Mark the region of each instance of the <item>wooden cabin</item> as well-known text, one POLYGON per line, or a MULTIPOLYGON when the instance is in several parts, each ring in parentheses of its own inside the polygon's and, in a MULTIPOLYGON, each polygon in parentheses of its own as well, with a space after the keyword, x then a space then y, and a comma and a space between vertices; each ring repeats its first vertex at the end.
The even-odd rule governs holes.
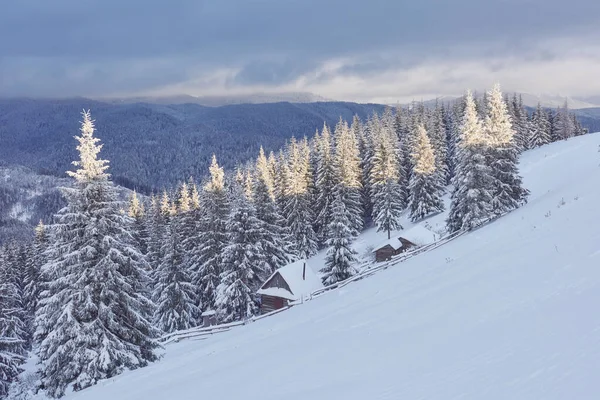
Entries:
POLYGON ((406 251, 413 248, 430 244, 435 242, 436 238, 434 233, 428 229, 419 225, 417 225, 405 231, 399 236, 394 237, 383 242, 374 248, 373 252, 375 255, 376 262, 388 261, 393 257, 406 251))
POLYGON ((257 292, 261 299, 261 314, 263 314, 286 307, 292 302, 301 300, 309 295, 316 290, 323 287, 321 280, 313 271, 308 264, 306 260, 300 260, 283 267, 274 272, 264 283, 257 292))
POLYGON ((211 310, 207 310, 201 314, 203 327, 208 327, 210 326, 217 325, 216 312, 217 311, 211 310))

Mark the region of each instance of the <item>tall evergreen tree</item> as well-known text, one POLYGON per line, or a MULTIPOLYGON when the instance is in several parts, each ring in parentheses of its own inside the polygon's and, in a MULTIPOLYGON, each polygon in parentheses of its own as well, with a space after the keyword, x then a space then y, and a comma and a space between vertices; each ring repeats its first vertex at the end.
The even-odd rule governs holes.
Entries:
MULTIPOLYGON (((376 117, 376 112, 374 115, 367 120, 365 124, 361 124, 360 135, 358 136, 359 152, 361 159, 360 168, 361 166, 361 182, 362 186, 361 191, 361 201, 363 205, 363 219, 366 227, 372 222, 373 206, 371 196, 371 186, 370 179, 374 152, 373 133, 374 129, 372 119, 376 117)), ((361 123, 356 116, 357 123, 361 123)), ((356 124, 354 120, 352 124, 356 124)))
POLYGON ((440 180, 436 169, 435 154, 427 133, 424 127, 421 124, 418 128, 417 143, 413 154, 412 154, 414 166, 410 186, 410 202, 409 206, 411 219, 415 221, 419 220, 433 213, 444 211, 444 205, 441 199, 442 188, 440 184, 440 180))
POLYGON ((518 173, 518 146, 515 142, 514 132, 505 102, 503 100, 499 85, 495 85, 488 95, 488 114, 484 122, 484 136, 488 137, 491 145, 488 152, 488 164, 491 169, 491 175, 494 180, 491 205, 493 214, 500 215, 526 202, 529 191, 522 186, 522 179, 518 173))
POLYGON ((256 211, 253 205, 243 193, 240 187, 240 193, 235 196, 226 227, 228 234, 228 244, 225 248, 223 256, 224 268, 220 276, 220 284, 217 289, 216 307, 219 318, 222 322, 229 322, 248 318, 255 314, 257 309, 254 294, 269 272, 265 268, 267 264, 261 246, 261 223, 256 217, 256 211))
POLYGON ((275 202, 274 185, 274 181, 266 158, 263 150, 261 146, 256 165, 256 177, 253 189, 253 200, 256 211, 256 216, 261 225, 261 235, 260 242, 266 265, 265 270, 269 275, 277 269, 288 263, 289 235, 285 225, 285 221, 279 212, 275 202))
POLYGON ((27 315, 27 321, 28 339, 32 340, 34 332, 34 320, 40 291, 44 284, 41 279, 41 267, 45 262, 45 258, 44 253, 48 244, 48 236, 44 225, 41 220, 35 228, 35 234, 33 243, 28 248, 28 254, 25 274, 24 301, 25 308, 27 315))
POLYGON ((454 232, 464 229, 470 230, 477 226, 489 216, 489 205, 492 199, 491 186, 492 181, 490 168, 486 162, 486 155, 488 144, 483 132, 483 127, 478 115, 475 103, 470 91, 465 98, 464 116, 460 128, 460 136, 457 148, 457 156, 456 171, 453 181, 454 190, 452 194, 452 200, 447 222, 447 231, 454 232))
POLYGON ((334 197, 334 189, 338 178, 336 175, 335 163, 332 150, 333 148, 331 135, 325 123, 322 132, 317 143, 317 154, 316 189, 317 193, 316 212, 317 229, 316 232, 319 242, 324 244, 327 239, 327 227, 332 217, 332 205, 334 197))
POLYGON ((36 337, 39 344, 37 350, 41 365, 42 385, 50 396, 61 397, 69 386, 78 391, 94 384, 99 380, 115 376, 125 369, 141 367, 156 359, 154 348, 158 345, 151 339, 155 332, 149 320, 153 304, 143 296, 140 282, 147 282, 141 256, 127 230, 131 222, 126 214, 121 213, 116 191, 106 172, 108 162, 97 157, 102 147, 94 136, 94 125, 89 112, 84 112, 80 136, 76 137, 80 159, 74 163, 79 169, 69 173, 75 180, 75 187, 64 191, 69 204, 55 216, 57 223, 51 227, 52 239, 42 271, 48 284, 42 293, 36 316, 36 337))
POLYGON ((286 205, 285 203, 284 213, 288 227, 290 231, 291 249, 294 256, 300 259, 307 258, 317 253, 317 238, 312 225, 314 218, 314 214, 310 202, 309 181, 309 162, 307 152, 292 138, 290 142, 288 151, 289 155, 289 160, 284 166, 283 174, 287 177, 288 185, 285 192, 286 205))
POLYGON ((225 186, 224 171, 218 164, 214 155, 209 169, 210 175, 210 180, 205 186, 200 200, 201 208, 200 220, 196 231, 194 240, 198 245, 194 248, 190 249, 188 254, 189 258, 188 264, 191 274, 192 282, 198 291, 199 302, 203 311, 214 310, 217 293, 217 288, 220 283, 220 278, 223 262, 223 252, 228 241, 227 236, 226 223, 229 210, 229 202, 225 186))
POLYGON ((436 172, 439 178, 442 189, 445 186, 449 176, 449 169, 447 164, 448 144, 446 138, 446 129, 443 110, 443 106, 436 101, 435 108, 430 117, 430 122, 431 130, 429 135, 431 144, 434 151, 436 172))
POLYGON ((8 393, 9 386, 21 371, 20 367, 25 358, 28 336, 26 322, 26 312, 24 303, 23 294, 19 280, 20 270, 23 266, 18 263, 18 249, 14 244, 3 248, 0 255, 0 398, 4 398, 8 393))
POLYGON ((546 112, 542 108, 540 103, 538 102, 537 109, 533 112, 532 119, 532 128, 530 134, 528 147, 532 149, 546 144, 550 143, 551 139, 551 127, 546 112))
POLYGON ((163 332, 169 333, 194 327, 199 318, 199 310, 196 289, 192 284, 190 275, 184 263, 184 253, 181 235, 181 217, 177 216, 170 221, 168 228, 168 238, 163 245, 163 259, 155 273, 156 279, 154 296, 157 304, 154 316, 155 325, 163 332))
POLYGON ((389 239, 392 230, 401 229, 400 219, 402 212, 407 206, 405 202, 399 176, 400 168, 398 141, 394 131, 390 131, 386 129, 379 129, 374 136, 374 152, 372 160, 372 167, 370 171, 370 179, 371 197, 373 204, 373 219, 377 225, 378 231, 387 231, 389 239))
POLYGON ((552 135, 554 139, 554 141, 559 140, 565 140, 570 138, 575 135, 575 128, 573 124, 573 121, 569 113, 569 109, 567 100, 565 100, 564 105, 557 110, 554 116, 553 125, 554 130, 552 135))
POLYGON ((347 123, 340 118, 335 130, 335 160, 339 184, 337 188, 347 211, 350 223, 350 228, 354 237, 358 236, 363 227, 363 209, 361 201, 361 176, 362 174, 360 166, 361 161, 359 151, 358 140, 353 131, 349 129, 347 123))
POLYGON ((322 280, 325 285, 330 285, 349 278, 357 272, 355 267, 356 259, 356 251, 351 247, 352 237, 352 233, 350 226, 349 214, 345 208, 345 206, 339 191, 333 204, 333 217, 328 226, 329 234, 327 255, 325 261, 325 267, 320 271, 323 273, 322 280))

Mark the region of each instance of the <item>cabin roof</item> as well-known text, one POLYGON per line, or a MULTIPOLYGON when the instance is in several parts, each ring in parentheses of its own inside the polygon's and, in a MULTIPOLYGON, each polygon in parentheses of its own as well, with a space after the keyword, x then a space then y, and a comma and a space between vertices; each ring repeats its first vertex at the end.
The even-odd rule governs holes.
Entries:
POLYGON ((385 241, 374 247, 373 253, 387 246, 391 246, 395 250, 400 249, 403 245, 400 239, 404 239, 418 246, 422 246, 436 242, 436 234, 421 225, 415 225, 415 226, 402 232, 401 234, 385 241))
POLYGON ((318 289, 323 287, 321 280, 313 271, 306 260, 298 260, 279 269, 272 274, 265 282, 257 292, 259 294, 283 298, 294 301, 299 299, 303 296, 305 296, 318 289), (273 278, 278 273, 289 286, 290 291, 284 288, 272 287, 265 287, 273 278), (303 281, 303 271, 305 262, 306 264, 305 278, 303 281))

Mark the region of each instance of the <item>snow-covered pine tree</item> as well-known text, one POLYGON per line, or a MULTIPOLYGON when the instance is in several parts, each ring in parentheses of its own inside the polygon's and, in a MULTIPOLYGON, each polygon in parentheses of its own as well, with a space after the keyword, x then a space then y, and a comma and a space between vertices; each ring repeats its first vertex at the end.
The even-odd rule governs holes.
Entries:
POLYGON ((446 128, 444 118, 443 105, 436 100, 435 108, 430 116, 429 123, 431 127, 430 140, 434 151, 436 168, 436 174, 438 175, 440 182, 440 186, 443 192, 447 181, 449 178, 449 169, 447 164, 448 144, 446 138, 446 128))
POLYGON ((217 295, 217 288, 220 283, 220 278, 223 262, 223 252, 228 240, 227 236, 226 223, 229 210, 229 202, 225 186, 225 178, 223 168, 219 166, 215 155, 213 155, 211 164, 209 168, 210 179, 204 187, 200 200, 201 206, 200 220, 198 222, 198 228, 193 239, 197 246, 188 250, 189 261, 187 263, 191 274, 192 282, 196 288, 200 303, 202 307, 202 311, 215 310, 215 303, 217 295))
POLYGON ((460 135, 456 151, 457 158, 455 175, 452 182, 454 187, 449 215, 446 222, 448 231, 455 232, 464 229, 470 230, 482 223, 489 215, 489 205, 492 199, 491 186, 492 181, 490 167, 486 164, 487 141, 483 134, 483 127, 478 115, 475 103, 472 95, 469 90, 465 97, 463 118, 460 127, 460 135))
POLYGON ((287 177, 288 186, 285 189, 285 196, 286 202, 284 210, 284 214, 290 234, 291 248, 293 255, 299 259, 307 258, 317 253, 317 238, 312 225, 314 219, 314 215, 310 201, 309 184, 308 180, 309 174, 309 163, 308 154, 296 140, 291 138, 288 149, 289 159, 283 167, 283 175, 287 177))
POLYGON ((454 106, 447 106, 445 113, 446 122, 445 123, 447 129, 446 134, 446 138, 448 151, 447 156, 447 163, 449 172, 446 184, 450 184, 455 174, 456 168, 456 156, 459 137, 460 137, 460 127, 462 119, 462 115, 464 110, 464 97, 455 102, 454 106))
POLYGON ((408 110, 398 107, 396 111, 395 129, 399 147, 398 151, 399 169, 399 180, 398 182, 402 191, 402 203, 407 205, 409 201, 409 190, 410 176, 412 172, 411 147, 412 146, 411 141, 410 122, 411 118, 408 110))
POLYGON ((149 211, 145 219, 146 229, 148 233, 147 252, 146 260, 151 271, 155 271, 162 261, 162 244, 166 237, 166 230, 168 215, 168 197, 167 200, 167 209, 165 212, 161 203, 156 196, 152 196, 149 211))
POLYGON ((373 204, 373 217, 378 231, 387 231, 389 239, 392 230, 402 229, 400 222, 401 213, 408 205, 404 202, 403 189, 400 184, 400 167, 398 139, 394 131, 381 127, 373 134, 374 152, 372 159, 372 167, 370 171, 370 180, 369 185, 371 189, 371 193, 370 197, 373 204))
POLYGON ((181 229, 182 217, 179 215, 171 219, 167 229, 168 233, 167 238, 163 245, 163 259, 155 273, 154 297, 157 305, 154 315, 155 326, 165 333, 169 333, 179 330, 188 329, 195 326, 200 317, 196 289, 192 284, 190 275, 184 263, 184 251, 181 236, 181 229))
POLYGON ((121 205, 117 200, 117 193, 107 173, 107 161, 97 158, 102 147, 94 136, 94 126, 89 111, 83 113, 81 136, 77 136, 80 159, 73 164, 79 169, 69 173, 75 180, 75 187, 63 190, 69 204, 54 217, 56 222, 51 228, 51 244, 47 252, 47 262, 41 269, 48 285, 42 292, 36 315, 37 352, 40 360, 42 386, 51 397, 61 397, 69 386, 77 391, 118 374, 126 368, 132 369, 143 366, 157 358, 153 351, 158 345, 151 339, 156 332, 149 321, 153 305, 143 294, 140 286, 147 281, 141 255, 135 247, 128 229, 130 225, 130 218, 120 211, 121 205))
POLYGON ((332 206, 334 195, 334 190, 337 180, 335 164, 332 150, 333 148, 331 135, 328 127, 325 123, 317 144, 317 151, 318 157, 317 161, 316 182, 317 201, 316 204, 316 233, 320 244, 324 244, 327 239, 327 226, 331 220, 332 206))
POLYGON ((499 215, 516 208, 526 202, 529 191, 522 186, 522 179, 518 173, 518 152, 510 117, 508 113, 506 104, 503 100, 500 87, 497 83, 488 94, 488 114, 485 119, 483 127, 485 137, 489 139, 490 146, 487 157, 491 171, 491 175, 494 180, 492 184, 493 188, 491 206, 491 212, 495 215, 499 215))
POLYGON ((268 274, 267 265, 261 244, 262 229, 261 223, 256 217, 256 211, 252 203, 243 193, 243 188, 238 188, 239 193, 235 194, 226 226, 228 238, 228 243, 223 252, 224 267, 220 276, 220 284, 217 289, 216 307, 219 320, 223 322, 229 322, 248 318, 255 314, 257 309, 254 294, 268 274))
POLYGON ((34 332, 34 320, 40 291, 44 284, 41 279, 40 269, 45 262, 45 258, 44 253, 48 244, 48 236, 44 225, 41 220, 36 227, 33 243, 29 246, 25 276, 24 299, 24 303, 27 316, 27 330, 29 334, 28 340, 32 340, 34 332))
POLYGON ((149 240, 148 225, 146 220, 144 204, 140 201, 136 191, 135 190, 132 194, 129 205, 128 216, 133 219, 132 235, 140 252, 145 258, 147 264, 149 265, 148 254, 149 240))
POLYGON ((266 268, 266 273, 270 275, 272 272, 288 263, 289 238, 289 234, 285 225, 285 221, 279 212, 275 200, 275 191, 273 178, 268 163, 261 145, 256 164, 256 176, 253 195, 253 201, 256 211, 256 216, 261 224, 261 235, 260 242, 262 252, 265 258, 266 268))
POLYGON ((573 121, 571 117, 569 111, 568 102, 566 99, 563 106, 558 108, 554 117, 553 125, 554 131, 552 135, 554 140, 552 141, 561 140, 565 140, 570 138, 575 135, 575 128, 573 125, 573 121))
POLYGON ((514 135, 514 144, 516 152, 519 154, 523 151, 527 150, 529 143, 528 138, 530 135, 530 126, 527 112, 523 105, 522 96, 514 93, 510 107, 513 113, 509 113, 514 135))
POLYGON ((20 269, 24 267, 20 264, 19 249, 15 243, 3 247, 0 252, 0 398, 4 398, 8 393, 8 389, 11 383, 21 371, 20 366, 25 358, 28 338, 27 325, 27 314, 20 280, 22 276, 20 269))
POLYGON ((327 234, 329 238, 327 243, 328 247, 327 254, 325 261, 325 267, 320 271, 323 273, 322 280, 324 285, 330 285, 349 278, 357 272, 355 267, 356 259, 356 251, 351 247, 352 237, 352 233, 350 226, 349 214, 340 195, 341 191, 335 191, 338 193, 332 206, 333 213, 333 217, 329 224, 328 229, 331 231, 327 234))
POLYGON ((529 143, 529 148, 531 149, 550 143, 551 139, 551 129, 547 114, 546 113, 541 106, 541 105, 538 101, 537 109, 533 112, 532 119, 532 128, 530 132, 529 143))
POLYGON ((270 165, 274 170, 275 200, 280 212, 286 218, 285 210, 288 199, 288 190, 291 178, 291 171, 289 168, 283 149, 280 150, 275 161, 275 165, 272 164, 272 159, 270 159, 270 165))
POLYGON ((337 188, 345 205, 350 223, 350 229, 354 237, 358 236, 363 227, 363 208, 361 200, 361 178, 362 172, 360 166, 361 161, 359 151, 358 140, 353 131, 349 129, 348 124, 340 118, 339 122, 336 125, 334 134, 335 138, 335 164, 339 181, 337 188))
POLYGON ((410 201, 409 205, 411 220, 418 221, 431 214, 443 211, 444 205, 441 199, 442 189, 438 173, 436 169, 435 154, 426 130, 423 125, 419 125, 416 147, 412 155, 414 165, 410 185, 410 201))
POLYGON ((363 218, 365 226, 369 226, 372 221, 373 204, 372 203, 370 194, 371 190, 369 178, 371 173, 372 164, 372 160, 374 152, 372 136, 373 127, 372 126, 371 118, 368 119, 365 124, 361 124, 357 116, 355 116, 356 122, 353 119, 353 124, 360 123, 361 129, 358 138, 359 148, 359 152, 361 159, 360 167, 361 169, 361 181, 362 185, 361 192, 361 201, 363 205, 363 218))

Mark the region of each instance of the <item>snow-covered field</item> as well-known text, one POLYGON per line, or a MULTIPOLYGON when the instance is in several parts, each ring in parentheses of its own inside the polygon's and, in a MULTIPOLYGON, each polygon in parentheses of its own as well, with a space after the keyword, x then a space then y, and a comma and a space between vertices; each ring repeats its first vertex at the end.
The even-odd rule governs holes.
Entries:
MULTIPOLYGON (((542 147, 523 155, 521 170, 531 195, 528 205, 483 228, 387 270, 269 318, 199 341, 185 341, 168 346, 164 359, 154 365, 107 380, 88 390, 66 396, 71 400, 143 400, 230 399, 294 400, 341 399, 347 400, 404 399, 512 399, 600 399, 600 152, 600 133, 542 147)), ((356 243, 363 252, 386 235, 369 231, 356 243)))

